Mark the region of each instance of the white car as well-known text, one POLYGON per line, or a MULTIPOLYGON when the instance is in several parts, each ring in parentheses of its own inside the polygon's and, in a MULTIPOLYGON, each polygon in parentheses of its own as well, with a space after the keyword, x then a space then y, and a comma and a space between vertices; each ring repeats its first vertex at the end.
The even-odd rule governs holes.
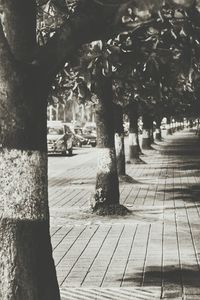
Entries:
POLYGON ((63 155, 67 154, 72 155, 73 149, 73 134, 70 128, 66 125, 61 122, 55 121, 48 121, 47 124, 47 142, 48 154, 52 153, 59 153, 63 155))

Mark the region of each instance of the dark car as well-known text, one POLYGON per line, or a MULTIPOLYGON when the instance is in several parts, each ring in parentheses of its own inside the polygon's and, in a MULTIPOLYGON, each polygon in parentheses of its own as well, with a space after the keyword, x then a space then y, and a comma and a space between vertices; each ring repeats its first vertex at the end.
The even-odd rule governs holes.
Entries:
POLYGON ((83 132, 82 128, 78 127, 80 128, 74 128, 73 133, 73 146, 78 147, 82 147, 82 145, 86 145, 87 143, 87 139, 83 136, 83 132))
POLYGON ((83 136, 87 141, 87 145, 91 145, 92 147, 96 147, 97 143, 97 139, 96 128, 93 127, 95 126, 85 126, 83 129, 83 136))

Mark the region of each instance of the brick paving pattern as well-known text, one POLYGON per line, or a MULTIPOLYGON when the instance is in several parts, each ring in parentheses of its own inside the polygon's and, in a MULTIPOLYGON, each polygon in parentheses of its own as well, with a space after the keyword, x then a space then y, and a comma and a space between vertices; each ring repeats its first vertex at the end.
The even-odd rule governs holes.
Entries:
MULTIPOLYGON (((95 174, 95 160, 83 161, 83 164, 64 172, 50 168, 49 183, 49 192, 51 219, 51 232, 54 257, 61 291, 62 299, 94 299, 98 300, 107 299, 184 299, 191 300, 200 299, 200 205, 200 142, 193 132, 187 129, 166 138, 163 142, 153 145, 154 150, 144 151, 142 158, 146 164, 139 165, 127 165, 127 174, 135 179, 137 183, 120 183, 121 203, 125 205, 131 210, 131 214, 125 217, 87 217, 83 210, 89 208, 89 200, 94 190, 95 174), (83 217, 79 218, 79 210, 83 211, 83 217)), ((95 158, 95 151, 90 155, 95 158)))

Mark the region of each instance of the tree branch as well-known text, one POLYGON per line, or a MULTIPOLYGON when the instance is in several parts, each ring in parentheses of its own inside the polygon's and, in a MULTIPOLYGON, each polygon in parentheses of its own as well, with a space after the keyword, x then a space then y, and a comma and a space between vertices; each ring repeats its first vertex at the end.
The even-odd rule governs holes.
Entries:
POLYGON ((94 40, 108 38, 112 35, 121 31, 126 30, 121 23, 116 23, 116 18, 118 11, 119 6, 113 7, 103 7, 92 1, 85 0, 79 7, 77 11, 68 19, 67 19, 63 25, 55 34, 49 41, 46 45, 40 47, 37 59, 36 59, 39 64, 45 69, 50 77, 55 75, 63 66, 66 62, 82 44, 88 43, 94 40))

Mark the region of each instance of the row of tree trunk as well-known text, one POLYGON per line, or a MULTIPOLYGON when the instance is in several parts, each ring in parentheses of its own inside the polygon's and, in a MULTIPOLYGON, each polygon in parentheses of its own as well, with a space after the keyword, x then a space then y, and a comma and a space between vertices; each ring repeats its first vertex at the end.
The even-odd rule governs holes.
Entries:
MULTIPOLYGON (((74 23, 70 22, 69 28, 60 37, 61 47, 51 47, 58 40, 57 34, 49 45, 50 49, 46 45, 40 54, 36 40, 36 0, 9 0, 1 1, 2 17, 3 22, 0 26, 0 120, 0 141, 1 145, 0 158, 0 195, 2 210, 0 221, 0 237, 1 241, 0 250, 0 299, 5 300, 60 300, 59 290, 53 258, 49 229, 48 183, 47 170, 46 123, 47 97, 52 83, 54 68, 47 63, 55 64, 55 60, 64 52, 62 66, 78 46, 71 37, 72 30, 74 23), (65 41, 69 46, 65 48, 65 41)), ((98 211, 99 207, 110 205, 110 213, 116 212, 116 206, 123 215, 127 210, 119 205, 119 191, 118 170, 125 175, 125 167, 124 160, 117 164, 116 153, 118 157, 124 154, 124 149, 122 135, 122 128, 118 128, 116 137, 122 146, 115 148, 114 127, 111 84, 109 79, 100 76, 97 85, 97 93, 100 100, 97 111, 98 143, 99 151, 94 210, 98 211)), ((139 148, 137 140, 137 134, 135 127, 136 122, 131 120, 130 151, 131 161, 137 160, 139 148)), ((76 30, 76 39, 82 37, 88 28, 81 30, 76 30)), ((60 61, 57 67, 61 67, 60 61)))
MULTIPOLYGON (((120 214, 124 214, 128 212, 128 210, 122 206, 120 206, 119 180, 132 180, 126 173, 125 149, 124 144, 124 137, 123 116, 124 112, 122 106, 113 102, 113 98, 112 79, 103 76, 101 72, 99 72, 96 82, 96 92, 99 100, 96 106, 97 139, 98 154, 97 167, 96 186, 93 204, 93 211, 101 215, 120 214)), ((137 101, 132 100, 126 107, 126 111, 129 117, 129 156, 128 163, 138 164, 144 162, 139 158, 142 153, 139 142, 138 131, 139 106, 137 101)), ((149 113, 145 112, 143 115, 143 128, 142 149, 152 149, 151 146, 154 141, 154 118, 149 113)), ((155 139, 158 141, 162 141, 161 130, 161 125, 162 117, 155 117, 156 129, 155 139)), ((168 130, 168 134, 172 134, 172 130, 168 130)))

